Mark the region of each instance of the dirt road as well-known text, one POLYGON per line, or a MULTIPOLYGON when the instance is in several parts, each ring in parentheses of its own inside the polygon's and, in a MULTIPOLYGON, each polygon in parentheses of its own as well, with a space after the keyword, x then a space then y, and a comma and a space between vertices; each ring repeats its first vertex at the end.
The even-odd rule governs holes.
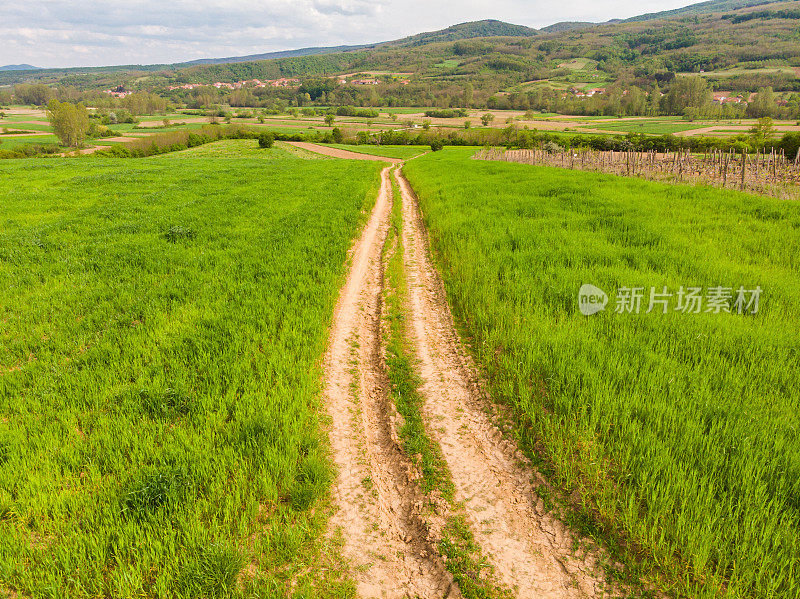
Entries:
POLYGON ((419 516, 421 493, 411 475, 411 465, 400 448, 394 428, 395 415, 387 394, 387 385, 382 356, 380 327, 383 278, 381 255, 389 226, 392 191, 387 167, 381 174, 381 190, 370 218, 352 253, 352 266, 337 305, 326 362, 325 398, 331 422, 330 438, 338 475, 334 493, 339 510, 330 522, 333 530, 341 530, 344 540, 344 554, 352 566, 351 573, 361 597, 446 597, 455 591, 450 577, 427 537, 427 532, 419 516))
POLYGON ((607 586, 595 550, 578 549, 569 530, 545 508, 534 488, 545 483, 519 450, 493 423, 479 377, 455 330, 440 278, 430 258, 427 238, 416 196, 400 171, 394 171, 401 194, 393 198, 389 166, 381 172, 381 189, 369 221, 352 251, 352 266, 336 308, 326 361, 325 400, 330 419, 330 439, 338 474, 334 495, 338 510, 331 520, 331 534, 343 534, 343 553, 351 565, 350 573, 361 597, 461 597, 461 592, 437 550, 438 540, 426 524, 425 498, 418 484, 419 475, 402 449, 397 430, 400 418, 388 393, 381 322, 384 279, 382 254, 386 243, 392 201, 402 202, 402 229, 403 263, 408 284, 405 314, 409 340, 422 383, 423 417, 428 434, 440 447, 455 488, 455 502, 462 506, 475 539, 493 567, 499 583, 519 598, 564 599, 616 596, 607 586))

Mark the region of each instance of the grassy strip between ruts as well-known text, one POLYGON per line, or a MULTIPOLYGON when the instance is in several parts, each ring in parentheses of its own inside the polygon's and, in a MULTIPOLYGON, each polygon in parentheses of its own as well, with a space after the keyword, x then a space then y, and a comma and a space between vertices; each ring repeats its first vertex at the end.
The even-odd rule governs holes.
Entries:
POLYGON ((386 344, 386 364, 391 393, 397 410, 403 420, 398 432, 405 452, 422 474, 422 489, 428 499, 427 509, 435 511, 442 508, 437 498, 444 500, 448 506, 446 514, 437 514, 447 519, 437 549, 445 559, 445 566, 453 576, 464 597, 471 599, 495 598, 510 599, 513 595, 498 584, 492 568, 478 546, 467 524, 464 509, 454 498, 454 485, 439 446, 427 434, 422 412, 424 400, 418 391, 421 381, 414 370, 406 323, 407 283, 403 261, 401 194, 397 183, 392 180, 393 202, 391 224, 384 251, 387 287, 385 297, 388 326, 386 344))
POLYGON ((354 161, 304 161, 278 151, 272 160, 147 159, 18 160, 0 164, 4 198, 0 210, 0 493, 0 592, 40 597, 180 597, 347 596, 354 592, 335 550, 323 536, 331 475, 326 438, 316 420, 321 394, 320 361, 350 244, 376 196, 380 164, 354 161))
POLYGON ((404 170, 420 198, 434 254, 446 286, 449 302, 497 401, 512 407, 520 439, 556 488, 566 489, 575 508, 571 520, 584 534, 598 537, 618 555, 627 556, 631 573, 693 597, 797 597, 800 587, 800 424, 797 411, 800 389, 798 361, 800 206, 794 203, 704 187, 672 186, 622 177, 506 163, 470 161, 468 150, 448 149, 408 163, 404 170), (704 297, 715 286, 740 287, 764 290, 758 314, 712 313, 705 302, 699 314, 676 311, 679 288, 702 287, 704 297), (589 282, 611 294, 607 310, 588 318, 578 311, 578 289, 589 282), (622 287, 648 289, 640 314, 615 312, 622 287), (650 287, 661 293, 664 285, 674 294, 666 314, 660 306, 647 314, 650 287))

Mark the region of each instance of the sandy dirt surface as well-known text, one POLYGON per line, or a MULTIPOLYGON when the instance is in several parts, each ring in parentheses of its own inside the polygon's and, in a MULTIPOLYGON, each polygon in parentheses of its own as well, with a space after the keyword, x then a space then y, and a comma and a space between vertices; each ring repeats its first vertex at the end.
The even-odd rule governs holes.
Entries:
POLYGON ((69 156, 84 155, 92 154, 98 151, 102 150, 106 150, 111 148, 111 146, 93 146, 93 147, 78 149, 80 150, 74 150, 70 152, 66 152, 57 154, 55 156, 65 157, 69 156))
POLYGON ((46 110, 40 108, 18 107, 17 107, 2 111, 9 115, 28 115, 32 117, 37 117, 46 118, 46 110))
POLYGON ((439 275, 430 261, 426 235, 416 199, 407 181, 400 173, 397 178, 402 191, 404 260, 409 286, 407 316, 423 385, 420 390, 425 399, 425 412, 429 433, 440 445, 456 486, 456 500, 463 502, 476 539, 494 566, 501 581, 521 598, 570 598, 610 596, 594 555, 576 548, 571 534, 559 520, 547 513, 534 488, 543 482, 521 453, 491 422, 475 369, 461 345, 453 323, 439 275))
POLYGON ((423 498, 410 462, 403 453, 395 430, 396 414, 388 394, 381 344, 381 324, 383 281, 382 249, 388 232, 391 206, 391 187, 388 166, 381 174, 381 189, 371 216, 351 254, 352 266, 336 308, 325 365, 326 377, 324 395, 330 419, 330 441, 338 474, 333 494, 338 509, 331 519, 330 532, 341 531, 344 540, 343 553, 351 566, 350 574, 361 597, 401 598, 406 597, 438 598, 460 596, 432 543, 420 514, 423 498))
POLYGON ((332 157, 344 159, 351 159, 373 161, 384 162, 398 164, 403 161, 399 159, 368 155, 330 147, 304 142, 285 142, 291 145, 298 148, 332 157))

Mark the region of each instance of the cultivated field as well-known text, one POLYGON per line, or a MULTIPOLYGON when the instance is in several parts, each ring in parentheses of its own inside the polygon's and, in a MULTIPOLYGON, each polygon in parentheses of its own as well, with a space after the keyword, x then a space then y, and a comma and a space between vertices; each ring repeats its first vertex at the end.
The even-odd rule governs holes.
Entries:
MULTIPOLYGON (((366 597, 596 599, 611 597, 795 597, 800 586, 800 441, 798 437, 800 307, 800 207, 795 203, 707 187, 660 183, 590 172, 474 158, 486 149, 279 142, 263 150, 256 139, 227 139, 147 158, 76 157, 0 161, 0 289, 0 589, 11 597, 366 597), (588 283, 609 294, 605 309, 586 317, 578 290, 588 283), (740 286, 750 301, 736 304, 740 286)), ((516 150, 496 158, 533 157, 532 150, 516 150)))
POLYGON ((193 150, 196 158, 11 160, 0 163, 3 199, 0 219, 0 594, 23 597, 203 597, 308 595, 343 596, 352 589, 322 532, 326 520, 328 488, 333 477, 318 419, 321 387, 321 361, 350 243, 376 195, 379 165, 351 161, 301 160, 283 149, 263 150, 260 157, 221 160, 210 146, 193 150))
POLYGON ((588 535, 609 539, 619 558, 630 564, 644 557, 636 572, 647 580, 663 577, 689 596, 790 597, 800 588, 800 442, 797 435, 800 374, 797 363, 797 341, 800 337, 800 283, 798 279, 800 208, 797 204, 699 187, 673 186, 603 175, 521 165, 469 160, 472 150, 450 150, 410 162, 404 169, 420 197, 435 256, 459 325, 468 339, 494 398, 510 408, 518 436, 571 499, 572 519, 588 535), (588 282, 612 294, 621 287, 679 291, 680 287, 764 289, 758 313, 675 312, 676 297, 665 315, 660 304, 647 315, 647 295, 641 313, 616 313, 613 298, 605 311, 588 318, 578 311, 578 288, 588 282))

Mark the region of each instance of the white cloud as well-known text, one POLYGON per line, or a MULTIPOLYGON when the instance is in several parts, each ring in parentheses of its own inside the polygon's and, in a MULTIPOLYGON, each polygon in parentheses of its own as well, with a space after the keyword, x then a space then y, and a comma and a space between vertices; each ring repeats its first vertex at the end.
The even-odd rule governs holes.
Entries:
POLYGON ((687 4, 686 0, 654 1, 615 0, 600 3, 588 0, 559 4, 544 1, 506 0, 441 0, 435 3, 428 0, 130 0, 124 3, 105 0, 5 0, 0 23, 0 65, 23 62, 48 67, 124 64, 171 63, 203 57, 219 57, 251 54, 303 47, 380 42, 471 20, 493 18, 534 27, 541 27, 562 20, 600 21, 673 8, 687 4))

